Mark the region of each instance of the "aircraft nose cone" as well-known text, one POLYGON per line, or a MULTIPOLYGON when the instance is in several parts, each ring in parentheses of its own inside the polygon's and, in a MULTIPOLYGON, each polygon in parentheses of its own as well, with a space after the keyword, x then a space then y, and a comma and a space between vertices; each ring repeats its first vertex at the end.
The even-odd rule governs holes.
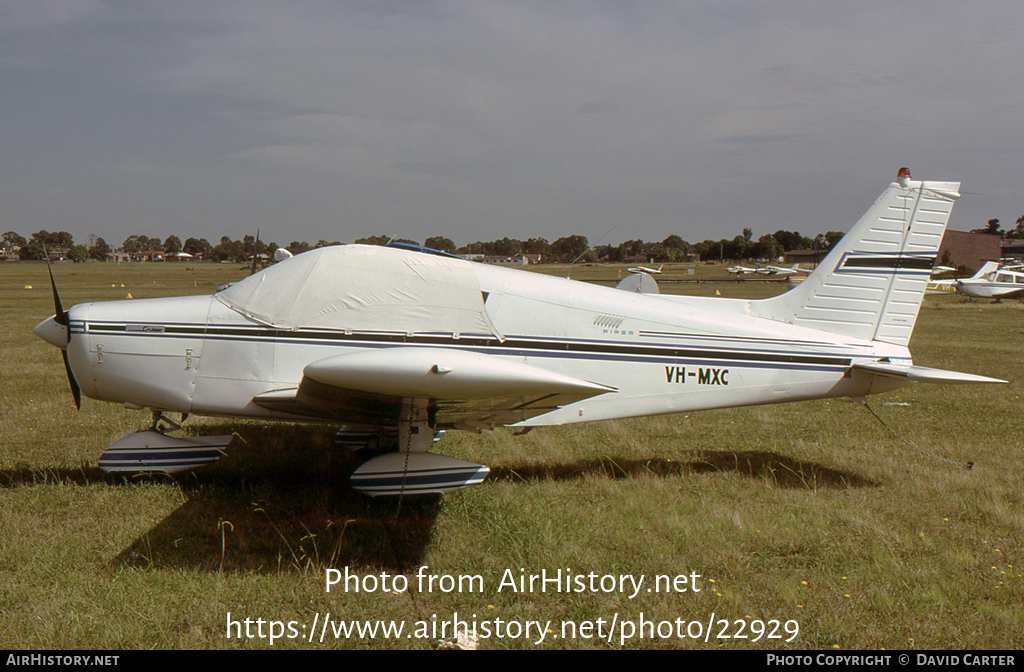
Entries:
POLYGON ((41 322, 33 329, 34 333, 43 340, 63 350, 67 348, 68 337, 67 327, 57 323, 54 315, 41 322))

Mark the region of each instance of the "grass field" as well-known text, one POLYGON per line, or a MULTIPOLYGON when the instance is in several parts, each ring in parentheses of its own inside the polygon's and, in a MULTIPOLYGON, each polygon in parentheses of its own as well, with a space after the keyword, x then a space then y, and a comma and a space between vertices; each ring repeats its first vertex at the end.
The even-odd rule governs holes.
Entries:
MULTIPOLYGON (((331 447, 332 428, 190 418, 187 428, 194 433, 238 433, 239 438, 219 464, 179 477, 116 478, 93 466, 107 444, 149 423, 148 414, 86 399, 76 412, 58 352, 30 331, 54 310, 45 266, 36 264, 0 264, 0 348, 0 648, 270 648, 269 639, 228 637, 228 620, 259 619, 293 624, 272 648, 435 648, 445 621, 490 622, 491 637, 481 637, 480 648, 1018 648, 1024 645, 1024 477, 1021 462, 1024 309, 1018 301, 990 304, 949 297, 926 299, 911 346, 918 364, 1006 378, 1008 386, 912 386, 870 400, 883 421, 926 452, 957 462, 974 461, 973 469, 932 459, 894 437, 861 404, 832 400, 540 429, 516 438, 508 429, 477 435, 451 431, 438 446, 441 452, 492 466, 492 477, 481 486, 439 498, 372 501, 346 488, 355 461, 331 447), (645 577, 642 590, 514 591, 501 579, 561 569, 583 574, 645 577), (365 619, 404 623, 402 636, 303 637, 329 613, 332 621, 365 619), (401 574, 409 579, 408 591, 324 589, 330 567, 368 577, 401 574), (482 578, 464 591, 417 590, 417 568, 427 575, 482 578), (714 622, 709 639, 675 636, 679 621, 714 622), (688 576, 687 591, 646 591, 658 576, 688 576), (642 620, 659 624, 624 642, 622 623, 642 620), (781 638, 756 637, 757 623, 775 619, 781 638), (511 623, 544 622, 542 630, 515 632, 511 623), (574 638, 561 622, 578 625, 574 638), (508 626, 499 638, 497 618, 508 626)), ((203 293, 246 274, 234 265, 85 265, 55 266, 62 303, 203 293)), ((779 284, 726 282, 722 269, 677 267, 658 279, 705 279, 704 284, 665 284, 663 291, 757 297, 782 290, 779 284)), ((619 267, 575 266, 569 271, 574 279, 615 281, 619 267)))

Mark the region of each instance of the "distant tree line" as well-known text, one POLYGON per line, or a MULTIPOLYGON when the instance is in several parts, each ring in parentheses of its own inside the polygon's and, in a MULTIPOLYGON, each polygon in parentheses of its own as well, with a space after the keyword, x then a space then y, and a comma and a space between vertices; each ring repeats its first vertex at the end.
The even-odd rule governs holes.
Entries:
MULTIPOLYGON (((780 230, 753 240, 751 230, 744 228, 741 234, 729 239, 714 240, 708 239, 692 244, 673 234, 659 242, 646 242, 640 239, 623 241, 617 245, 598 245, 591 248, 586 236, 570 235, 549 243, 545 238, 513 239, 507 237, 489 242, 478 241, 459 247, 451 239, 440 236, 428 237, 422 243, 426 247, 454 254, 478 254, 488 256, 515 257, 521 254, 540 255, 543 261, 623 262, 629 259, 641 258, 654 263, 694 260, 711 261, 718 260, 775 259, 791 251, 801 249, 827 251, 843 236, 842 232, 832 231, 809 238, 795 231, 780 230)), ((157 250, 168 256, 182 252, 211 261, 247 262, 254 254, 272 256, 280 245, 256 240, 251 234, 237 241, 223 235, 215 246, 204 238, 189 237, 183 242, 174 234, 163 240, 142 235, 129 235, 116 250, 132 255, 157 250)), ((75 261, 88 259, 105 260, 116 251, 103 238, 90 236, 89 245, 75 244, 71 234, 65 231, 51 232, 40 230, 27 239, 12 230, 0 236, 0 252, 17 251, 21 260, 43 260, 48 250, 75 261)), ((987 225, 971 232, 999 235, 1008 238, 1024 239, 1024 214, 1011 231, 1002 231, 998 219, 989 219, 987 225)), ((296 255, 308 250, 343 243, 321 239, 312 245, 303 241, 293 241, 284 247, 296 255)), ((356 239, 357 244, 383 245, 393 239, 389 236, 377 235, 356 239)), ((399 242, 420 244, 413 240, 397 238, 399 242)))
MULTIPOLYGON (((646 242, 640 239, 625 241, 616 245, 601 245, 591 248, 585 235, 569 235, 549 243, 545 238, 514 239, 506 237, 492 241, 478 241, 459 247, 450 239, 442 236, 428 237, 422 243, 426 247, 454 254, 475 254, 488 256, 515 257, 521 254, 539 255, 543 261, 623 262, 634 257, 660 263, 700 259, 709 260, 726 259, 773 258, 793 249, 826 249, 842 236, 841 232, 829 232, 811 240, 795 232, 778 231, 753 242, 750 230, 745 228, 742 234, 730 240, 706 240, 692 245, 675 234, 659 242, 646 242)), ((271 256, 280 245, 257 240, 250 234, 237 241, 223 235, 215 246, 204 238, 189 237, 183 242, 175 234, 162 239, 132 234, 116 250, 130 255, 158 251, 168 256, 182 252, 211 261, 246 262, 255 254, 271 256)), ((53 232, 41 230, 27 240, 12 230, 0 237, 0 250, 17 249, 22 260, 43 260, 46 251, 77 261, 88 259, 104 260, 115 251, 103 238, 91 238, 89 246, 74 244, 71 234, 65 231, 53 232)), ((312 245, 304 241, 293 241, 284 247, 296 255, 310 249, 343 243, 321 239, 312 245)), ((382 245, 392 240, 419 245, 418 241, 381 235, 355 239, 356 244, 382 245)))
POLYGON ((1016 239, 1024 239, 1024 214, 1015 221, 1016 225, 1014 229, 1007 231, 1001 230, 1000 220, 995 218, 988 220, 985 227, 971 230, 971 233, 982 233, 995 235, 999 235, 1005 238, 1016 239))

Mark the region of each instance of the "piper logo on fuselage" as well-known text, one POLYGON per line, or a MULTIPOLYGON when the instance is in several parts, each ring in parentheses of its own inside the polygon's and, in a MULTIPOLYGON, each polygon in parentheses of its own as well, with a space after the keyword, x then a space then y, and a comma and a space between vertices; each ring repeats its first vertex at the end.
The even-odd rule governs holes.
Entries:
POLYGON ((666 382, 673 383, 684 384, 688 382, 695 382, 701 385, 728 385, 728 379, 729 369, 722 369, 698 367, 692 367, 688 372, 686 367, 666 366, 665 368, 666 382))

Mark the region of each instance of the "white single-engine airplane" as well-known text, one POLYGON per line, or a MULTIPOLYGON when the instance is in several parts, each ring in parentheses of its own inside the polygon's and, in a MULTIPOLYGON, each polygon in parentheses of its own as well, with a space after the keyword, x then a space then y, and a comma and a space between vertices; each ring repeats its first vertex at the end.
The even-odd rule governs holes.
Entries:
POLYGON ((323 247, 284 260, 212 295, 81 304, 63 311, 54 284, 56 314, 34 328, 39 337, 62 349, 72 393, 154 412, 152 429, 126 436, 103 452, 99 466, 109 471, 178 471, 214 461, 231 437, 174 438, 159 428, 164 413, 338 423, 350 443, 376 443, 394 450, 364 463, 351 477, 353 487, 371 495, 447 491, 481 482, 488 468, 430 452, 437 431, 448 429, 479 431, 510 424, 519 428, 821 398, 856 397, 893 390, 912 380, 945 383, 995 383, 997 379, 914 366, 907 348, 934 259, 960 183, 912 181, 905 169, 808 278, 789 293, 761 300, 674 296, 626 291, 406 249, 357 245, 323 247))
POLYGON ((663 264, 656 269, 649 268, 641 266, 631 267, 627 269, 630 273, 632 273, 662 274, 663 264))
POLYGON ((795 263, 790 267, 782 267, 771 265, 767 266, 764 270, 771 274, 778 275, 784 275, 799 274, 805 272, 799 268, 799 263, 795 263))
POLYGON ((985 263, 979 271, 971 278, 949 281, 958 293, 967 296, 979 298, 991 298, 997 301, 1006 298, 1019 298, 1024 296, 1024 271, 1017 267, 1010 268, 991 261, 985 263))

